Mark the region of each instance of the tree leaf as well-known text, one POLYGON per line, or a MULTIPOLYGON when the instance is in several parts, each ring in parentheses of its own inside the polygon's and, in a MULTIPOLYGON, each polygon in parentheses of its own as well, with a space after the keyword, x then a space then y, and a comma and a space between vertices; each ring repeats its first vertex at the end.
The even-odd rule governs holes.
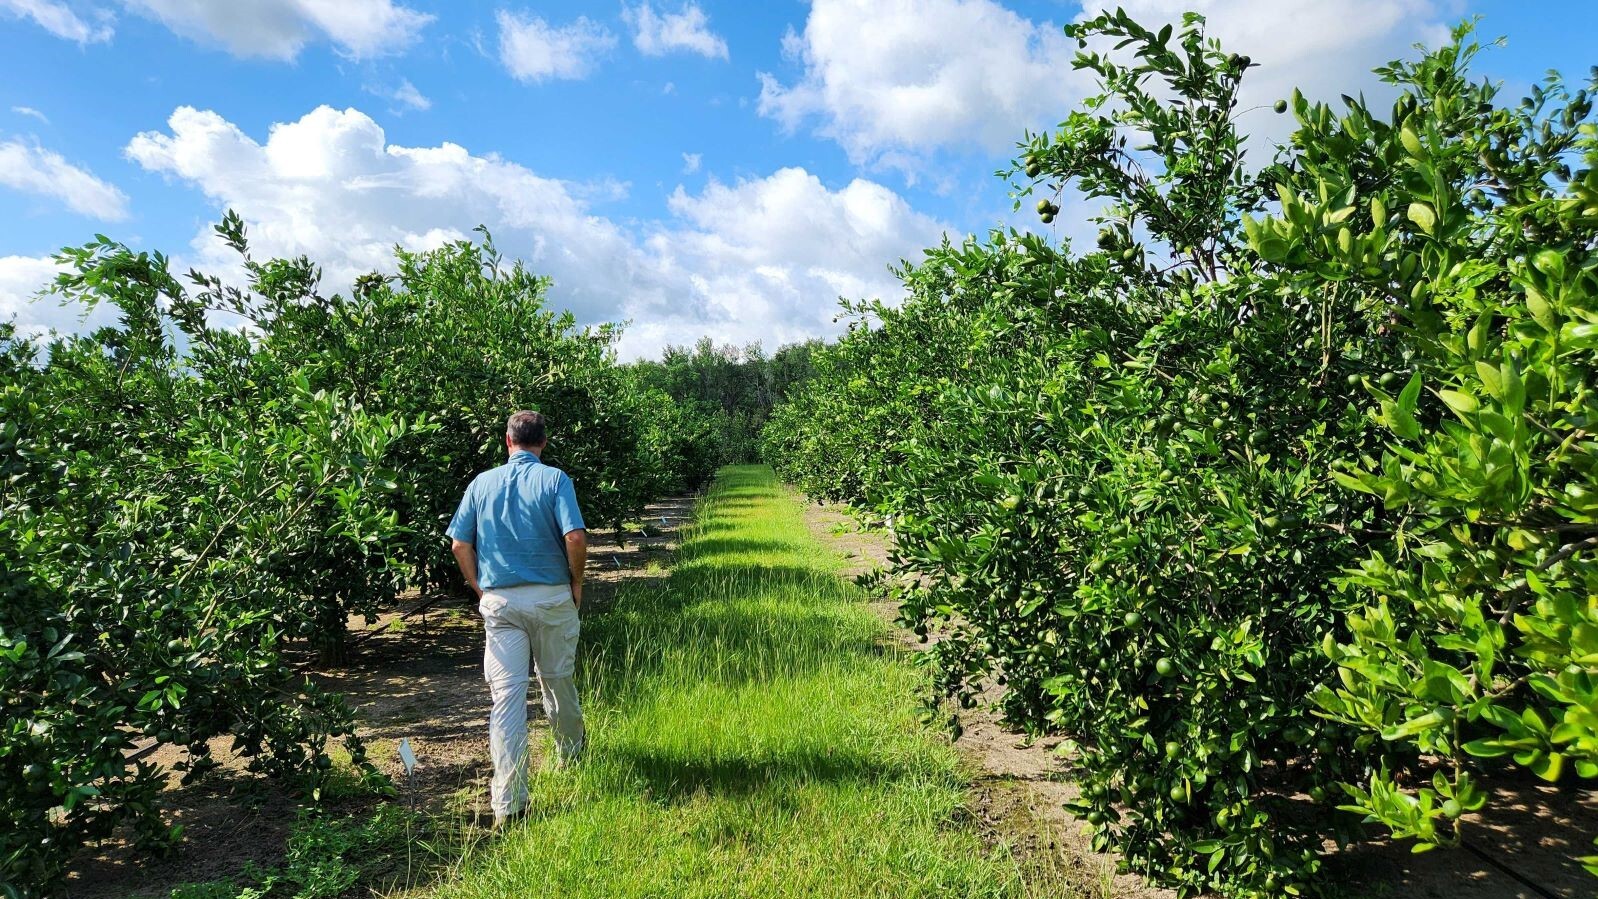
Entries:
POLYGON ((1437 395, 1458 415, 1463 418, 1476 412, 1480 407, 1479 402, 1471 395, 1451 389, 1437 390, 1437 395))
POLYGON ((1436 225, 1436 214, 1429 204, 1417 201, 1412 203, 1408 206, 1407 215, 1408 219, 1415 224, 1424 232, 1430 236, 1434 233, 1436 225))

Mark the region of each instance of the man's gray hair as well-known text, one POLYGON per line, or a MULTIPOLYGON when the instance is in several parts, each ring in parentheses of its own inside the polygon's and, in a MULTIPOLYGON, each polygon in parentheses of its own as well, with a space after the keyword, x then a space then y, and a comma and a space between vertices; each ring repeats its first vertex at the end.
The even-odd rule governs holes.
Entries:
POLYGON ((507 423, 506 435, 515 446, 528 448, 542 446, 547 440, 547 420, 544 415, 536 411, 522 410, 511 415, 507 423))

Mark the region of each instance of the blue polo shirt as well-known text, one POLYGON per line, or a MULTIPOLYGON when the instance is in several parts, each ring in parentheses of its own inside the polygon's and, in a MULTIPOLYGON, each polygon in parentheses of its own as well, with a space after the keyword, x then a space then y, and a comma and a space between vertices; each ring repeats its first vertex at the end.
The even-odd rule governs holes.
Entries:
POLYGON ((479 583, 483 590, 529 584, 562 584, 571 582, 563 535, 585 528, 571 479, 562 471, 544 464, 533 453, 517 449, 506 464, 480 474, 470 484, 446 532, 454 539, 473 544, 477 554, 479 583))

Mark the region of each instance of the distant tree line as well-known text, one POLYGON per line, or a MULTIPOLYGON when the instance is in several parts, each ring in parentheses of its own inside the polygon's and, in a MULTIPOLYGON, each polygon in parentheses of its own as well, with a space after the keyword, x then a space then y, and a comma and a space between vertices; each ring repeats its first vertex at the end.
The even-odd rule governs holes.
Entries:
POLYGON ((668 346, 658 361, 639 361, 632 366, 644 391, 659 390, 673 399, 680 419, 705 432, 686 442, 692 450, 704 451, 704 458, 685 461, 693 470, 684 474, 692 487, 704 483, 720 465, 754 461, 760 457, 760 434, 774 406, 782 403, 812 376, 812 353, 822 343, 818 340, 782 346, 769 356, 759 341, 740 347, 730 344, 716 345, 710 337, 701 338, 693 347, 668 346))

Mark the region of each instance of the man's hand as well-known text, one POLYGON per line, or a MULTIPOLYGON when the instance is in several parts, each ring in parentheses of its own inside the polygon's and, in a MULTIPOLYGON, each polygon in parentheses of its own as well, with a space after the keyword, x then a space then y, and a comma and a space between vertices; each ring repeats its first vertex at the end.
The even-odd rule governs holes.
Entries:
POLYGON ((480 601, 483 593, 478 581, 478 573, 477 558, 473 544, 458 540, 453 540, 451 549, 463 576, 471 590, 480 601))
POLYGON ((581 583, 574 583, 572 586, 572 594, 574 605, 579 608, 582 602, 583 586, 581 583))

